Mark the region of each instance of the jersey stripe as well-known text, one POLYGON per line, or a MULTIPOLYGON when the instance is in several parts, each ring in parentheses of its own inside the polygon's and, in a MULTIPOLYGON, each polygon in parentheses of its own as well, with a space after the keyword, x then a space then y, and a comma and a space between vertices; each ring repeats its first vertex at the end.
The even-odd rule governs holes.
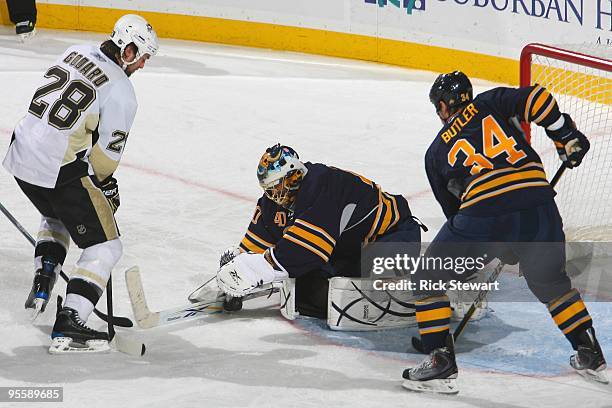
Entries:
POLYGON ((468 200, 480 193, 510 182, 515 181, 534 178, 535 179, 546 179, 546 175, 543 171, 539 170, 531 170, 527 171, 508 174, 504 176, 497 177, 490 181, 485 183, 479 184, 478 187, 472 189, 466 192, 463 197, 463 201, 468 200))
POLYGON ((245 236, 241 242, 240 245, 241 248, 248 252, 259 253, 264 253, 267 248, 262 247, 257 244, 253 242, 246 236, 245 236))
POLYGON ((534 97, 543 89, 540 85, 537 85, 532 91, 529 95, 525 106, 524 117, 524 118, 526 122, 530 122, 530 117, 529 113, 531 108, 534 97))
POLYGON ((292 236, 286 234, 282 237, 296 244, 301 246, 306 249, 312 252, 320 257, 327 263, 329 259, 330 258, 321 251, 302 241, 297 239, 292 236))
POLYGON ((392 205, 390 200, 386 197, 384 193, 380 196, 384 205, 384 214, 380 228, 378 230, 377 235, 380 235, 386 231, 390 225, 393 216, 392 205))
POLYGON ((529 182, 512 185, 480 196, 469 201, 465 202, 461 204, 460 209, 464 209, 485 199, 486 199, 503 194, 507 192, 512 191, 523 188, 534 187, 540 187, 549 186, 548 181, 538 181, 536 182, 529 182))
POLYGON ((381 196, 381 191, 379 190, 378 202, 376 214, 370 230, 364 241, 366 244, 374 240, 375 240, 377 227, 381 218, 381 215, 383 208, 381 196))
POLYGON ((335 246, 336 242, 334 238, 322 228, 321 228, 310 223, 302 219, 296 219, 294 223, 294 224, 298 224, 306 227, 324 236, 329 242, 332 246, 335 246))
POLYGON ((379 202, 377 206, 377 211, 370 231, 364 241, 365 244, 375 241, 377 237, 382 235, 395 225, 401 219, 396 197, 386 193, 379 189, 379 202))
POLYGON ((490 171, 475 179, 466 187, 465 192, 469 191, 474 185, 482 182, 487 179, 498 176, 503 173, 514 172, 519 170, 523 170, 529 167, 532 168, 545 169, 541 163, 534 162, 530 162, 518 168, 511 167, 494 170, 490 171))
POLYGON ((543 89, 543 90, 540 94, 531 108, 531 117, 535 117, 537 113, 544 104, 549 97, 551 97, 550 93, 545 89, 543 89))
POLYGON ((552 99, 542 114, 533 120, 537 124, 539 124, 546 119, 556 105, 556 101, 551 95, 551 99, 552 99))
POLYGON ((247 230, 246 235, 248 235, 250 239, 257 243, 261 246, 267 248, 272 247, 275 245, 269 242, 268 242, 253 232, 249 230, 247 230))
POLYGON ((288 229, 285 235, 290 234, 295 238, 300 240, 304 242, 317 248, 323 252, 328 256, 333 252, 334 246, 330 244, 323 239, 316 235, 298 226, 294 225, 288 229))

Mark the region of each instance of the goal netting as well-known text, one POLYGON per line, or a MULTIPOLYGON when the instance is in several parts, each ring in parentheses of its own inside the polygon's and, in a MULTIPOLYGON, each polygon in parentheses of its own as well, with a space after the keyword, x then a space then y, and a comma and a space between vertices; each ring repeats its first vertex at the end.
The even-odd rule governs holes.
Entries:
MULTIPOLYGON (((592 147, 580 167, 566 170, 555 189, 558 193, 556 200, 563 218, 567 241, 612 241, 612 46, 587 44, 554 47, 536 44, 530 44, 524 48, 521 57, 521 85, 525 86, 537 83, 547 88, 557 99, 561 112, 568 112, 576 123, 577 127, 588 137, 592 147)), ((548 175, 552 176, 561 163, 552 142, 546 135, 543 128, 533 125, 530 131, 531 144, 540 155, 548 175)))

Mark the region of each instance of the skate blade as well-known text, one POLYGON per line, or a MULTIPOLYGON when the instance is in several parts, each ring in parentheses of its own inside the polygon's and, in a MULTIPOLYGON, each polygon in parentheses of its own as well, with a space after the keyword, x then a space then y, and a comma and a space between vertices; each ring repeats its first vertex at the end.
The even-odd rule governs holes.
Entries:
POLYGON ((420 392, 424 392, 442 394, 448 394, 450 395, 459 393, 459 389, 456 382, 456 379, 452 378, 450 379, 436 379, 425 381, 415 381, 406 379, 403 383, 402 387, 411 391, 420 392))
POLYGON ((34 37, 36 33, 36 29, 33 30, 33 31, 26 33, 18 34, 19 38, 19 40, 21 43, 25 43, 29 41, 32 37, 34 37))
POLYGON ((54 355, 59 354, 68 354, 91 353, 106 353, 110 351, 110 346, 107 340, 89 340, 84 344, 75 342, 74 343, 70 337, 57 337, 52 339, 52 343, 49 348, 49 353, 54 355))
POLYGON ((609 384, 609 380, 607 376, 605 371, 605 367, 600 371, 588 369, 580 370, 576 370, 576 372, 587 380, 596 382, 604 384, 609 384))
POLYGON ((34 322, 37 318, 45 309, 46 303, 45 299, 39 298, 35 298, 33 301, 33 306, 27 309, 31 309, 30 314, 30 318, 31 322, 34 322))

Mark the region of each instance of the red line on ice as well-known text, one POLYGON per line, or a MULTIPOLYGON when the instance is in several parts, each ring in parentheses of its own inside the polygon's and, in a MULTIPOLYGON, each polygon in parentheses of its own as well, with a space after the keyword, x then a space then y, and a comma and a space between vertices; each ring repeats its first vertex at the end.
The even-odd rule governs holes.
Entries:
MULTIPOLYGON (((157 170, 133 164, 123 162, 119 165, 125 168, 129 168, 135 170, 151 175, 182 183, 190 186, 199 188, 239 200, 252 203, 256 202, 257 198, 247 196, 217 187, 198 182, 171 174, 162 172, 157 170)), ((429 190, 424 190, 404 196, 409 200, 426 194, 429 193, 429 190)), ((0 128, 0 133, 4 134, 9 138, 12 134, 13 129, 4 128, 0 128)))
POLYGON ((121 163, 120 166, 143 172, 144 173, 155 176, 164 178, 191 186, 192 187, 196 187, 223 195, 234 198, 238 200, 252 203, 256 202, 256 198, 249 197, 220 188, 212 186, 199 182, 194 181, 189 179, 166 173, 154 169, 127 163, 121 163))

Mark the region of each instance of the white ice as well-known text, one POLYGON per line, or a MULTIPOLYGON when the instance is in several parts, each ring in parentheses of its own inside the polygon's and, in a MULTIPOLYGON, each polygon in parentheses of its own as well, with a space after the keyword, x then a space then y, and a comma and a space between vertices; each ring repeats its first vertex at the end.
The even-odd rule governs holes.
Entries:
MULTIPOLYGON (((221 250, 240 241, 260 192, 254 172, 264 148, 278 141, 293 146, 305 160, 322 162, 361 173, 381 184, 387 191, 407 195, 413 212, 431 228, 424 238, 431 239, 444 218, 428 187, 423 164, 424 151, 441 126, 426 95, 436 74, 361 62, 281 52, 162 39, 160 54, 132 77, 140 105, 118 176, 122 203, 117 216, 126 253, 115 269, 115 314, 132 316, 122 272, 136 263, 141 269, 150 307, 157 310, 182 304, 191 289, 214 273, 221 250)), ((272 307, 254 308, 235 314, 149 331, 131 329, 120 332, 146 342, 149 351, 141 360, 118 353, 93 356, 49 356, 47 350, 55 306, 53 298, 46 313, 32 326, 22 306, 33 279, 32 247, 2 215, 0 219, 0 386, 64 386, 64 406, 179 407, 313 407, 436 406, 513 407, 611 406, 612 388, 587 383, 568 369, 567 360, 571 350, 538 303, 523 303, 505 315, 498 310, 492 323, 502 327, 485 348, 488 338, 477 337, 479 322, 471 326, 466 335, 478 340, 459 350, 461 394, 454 398, 413 394, 400 387, 402 370, 422 358, 409 350, 409 336, 377 334, 374 347, 353 346, 322 333, 311 324, 289 323, 272 307), (539 375, 508 364, 496 364, 498 357, 548 354, 531 330, 540 324, 542 337, 551 336, 558 347, 552 375, 544 365, 539 375), (393 347, 384 346, 387 335, 393 347)), ((14 125, 27 111, 27 107, 44 69, 69 45, 84 42, 101 43, 103 35, 42 29, 32 41, 21 45, 7 26, 0 29, 0 157, 4 156, 14 125)), ((39 215, 4 169, 0 173, 0 201, 34 235, 38 229, 39 215)), ((599 333, 610 357, 610 313, 601 311, 596 318, 608 321, 607 329, 599 333)), ((72 246, 64 269, 69 272, 80 251, 72 246)), ((57 282, 55 294, 65 294, 65 282, 57 282)), ((94 316, 89 323, 98 329, 105 325, 94 316)), ((494 84, 476 81, 476 92, 494 84)))

